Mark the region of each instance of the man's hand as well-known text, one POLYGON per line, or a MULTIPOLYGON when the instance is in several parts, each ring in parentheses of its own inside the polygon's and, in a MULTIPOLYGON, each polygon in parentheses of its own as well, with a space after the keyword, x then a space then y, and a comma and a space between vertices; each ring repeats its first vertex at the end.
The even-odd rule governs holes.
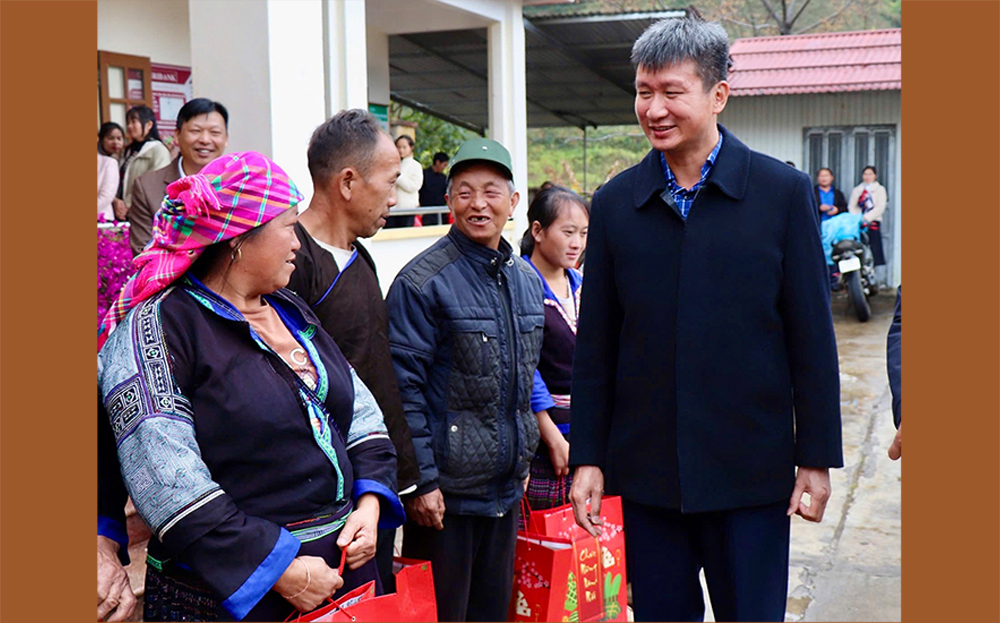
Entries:
POLYGON ((576 468, 569 497, 574 511, 576 522, 593 536, 598 537, 601 533, 602 521, 600 515, 600 511, 604 485, 603 473, 599 467, 584 465, 576 468), (591 504, 590 513, 586 512, 588 499, 591 504))
POLYGON ((893 460, 899 460, 901 457, 901 436, 902 422, 896 432, 894 439, 888 451, 889 458, 893 460))
POLYGON ((120 221, 125 220, 128 210, 123 200, 116 198, 112 200, 112 205, 115 216, 116 219, 120 221))
POLYGON ((818 468, 798 467, 797 472, 795 486, 791 496, 790 505, 786 515, 798 514, 808 521, 817 522, 821 521, 831 493, 831 486, 828 468, 818 468), (803 493, 808 493, 810 497, 810 504, 806 505, 802 499, 803 493))
POLYGON ((375 556, 377 535, 377 527, 380 514, 380 505, 378 497, 371 493, 365 493, 358 501, 354 510, 349 516, 337 540, 337 546, 346 553, 346 564, 351 569, 357 569, 375 556))
POLYGON ((438 530, 443 530, 443 521, 445 510, 443 495, 439 488, 423 495, 408 499, 405 504, 408 515, 421 526, 434 528, 438 530))
POLYGON ((131 588, 127 573, 117 557, 119 547, 118 543, 106 537, 97 535, 97 620, 102 621, 123 621, 132 615, 136 605, 136 600, 131 588))

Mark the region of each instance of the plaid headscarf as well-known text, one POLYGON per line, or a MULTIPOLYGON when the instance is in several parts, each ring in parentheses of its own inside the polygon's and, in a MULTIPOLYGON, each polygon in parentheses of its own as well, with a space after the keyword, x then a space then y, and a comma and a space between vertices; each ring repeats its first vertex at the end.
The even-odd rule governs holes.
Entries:
POLYGON ((117 325, 133 307, 166 288, 189 269, 206 247, 237 236, 269 221, 302 201, 303 197, 287 174, 276 163, 256 152, 240 152, 223 156, 206 165, 200 173, 182 178, 166 186, 166 196, 154 217, 152 240, 132 262, 137 271, 125 285, 98 328, 98 351, 117 325))

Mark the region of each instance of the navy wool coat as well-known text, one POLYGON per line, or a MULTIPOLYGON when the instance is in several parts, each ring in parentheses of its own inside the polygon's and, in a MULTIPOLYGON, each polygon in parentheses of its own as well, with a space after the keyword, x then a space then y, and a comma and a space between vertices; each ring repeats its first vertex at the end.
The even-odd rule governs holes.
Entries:
POLYGON ((829 282, 821 245, 814 191, 809 177, 782 162, 752 151, 720 125, 725 140, 716 161, 685 222, 667 190, 659 152, 653 150, 637 165, 621 173, 594 194, 572 385, 571 465, 597 465, 604 471, 606 492, 640 503, 691 512, 733 509, 788 500, 793 488, 795 467, 842 467, 838 361, 829 300, 829 282))

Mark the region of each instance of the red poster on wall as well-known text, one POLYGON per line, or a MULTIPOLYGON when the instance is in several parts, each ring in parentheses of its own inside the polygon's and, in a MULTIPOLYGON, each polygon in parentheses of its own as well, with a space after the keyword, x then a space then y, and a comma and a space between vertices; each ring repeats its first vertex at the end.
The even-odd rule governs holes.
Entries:
POLYGON ((176 120, 178 112, 183 105, 193 97, 192 71, 190 67, 155 63, 151 63, 151 86, 153 109, 157 122, 157 126, 165 144, 169 147, 173 144, 176 131, 176 120))

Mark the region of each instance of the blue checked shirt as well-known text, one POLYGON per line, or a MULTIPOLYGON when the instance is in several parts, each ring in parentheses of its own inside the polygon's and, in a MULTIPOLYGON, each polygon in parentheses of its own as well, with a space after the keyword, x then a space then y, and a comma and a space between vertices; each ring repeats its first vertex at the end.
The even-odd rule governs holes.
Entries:
POLYGON ((722 145, 723 136, 720 131, 718 142, 701 168, 701 176, 698 182, 689 190, 684 188, 677 182, 673 173, 667 163, 664 155, 661 151, 660 157, 668 189, 682 216, 686 220, 695 197, 710 173, 722 145))

